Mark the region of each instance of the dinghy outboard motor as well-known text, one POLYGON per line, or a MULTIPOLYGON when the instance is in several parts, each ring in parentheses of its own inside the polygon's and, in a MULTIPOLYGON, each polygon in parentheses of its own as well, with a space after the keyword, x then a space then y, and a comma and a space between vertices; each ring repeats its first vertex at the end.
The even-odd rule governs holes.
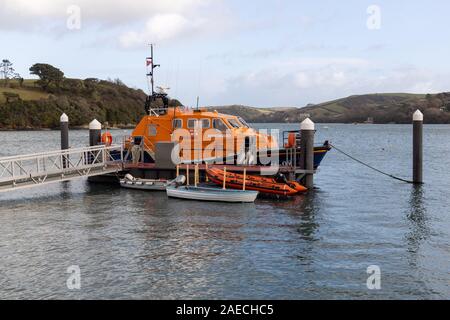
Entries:
POLYGON ((281 173, 277 173, 274 178, 276 182, 281 183, 286 183, 288 182, 287 179, 285 175, 281 173))
POLYGON ((178 187, 184 185, 186 182, 186 177, 183 175, 179 175, 179 177, 178 175, 174 181, 175 186, 178 187))

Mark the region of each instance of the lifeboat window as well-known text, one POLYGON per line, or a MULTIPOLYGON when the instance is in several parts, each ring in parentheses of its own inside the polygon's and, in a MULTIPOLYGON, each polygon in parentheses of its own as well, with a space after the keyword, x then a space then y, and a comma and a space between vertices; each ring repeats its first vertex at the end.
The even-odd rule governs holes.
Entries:
POLYGON ((182 119, 174 119, 173 122, 173 128, 176 129, 182 128, 182 119))
POLYGON ((226 125, 225 124, 222 119, 214 119, 213 122, 213 126, 216 130, 217 129, 221 131, 224 131, 228 129, 226 125))
POLYGON ((197 123, 197 119, 189 119, 187 125, 188 129, 194 129, 196 127, 197 123))
POLYGON ((229 124, 233 127, 236 128, 240 128, 241 126, 238 121, 237 121, 234 119, 228 119, 229 124))
POLYGON ((207 129, 210 128, 210 119, 203 119, 202 118, 201 123, 203 129, 207 129))
POLYGON ((242 117, 238 117, 239 122, 245 127, 248 128, 250 128, 250 126, 242 117))
POLYGON ((156 136, 157 134, 157 125, 153 124, 149 125, 148 128, 149 136, 156 136))

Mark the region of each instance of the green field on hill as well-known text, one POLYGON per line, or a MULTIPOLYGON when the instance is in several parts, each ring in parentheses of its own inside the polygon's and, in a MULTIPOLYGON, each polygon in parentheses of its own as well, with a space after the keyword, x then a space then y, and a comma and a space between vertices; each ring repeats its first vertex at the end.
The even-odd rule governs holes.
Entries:
POLYGON ((71 127, 83 127, 95 118, 103 123, 107 123, 111 126, 122 126, 136 123, 144 114, 144 105, 146 94, 141 90, 129 88, 119 81, 91 79, 82 80, 64 78, 59 87, 50 86, 45 90, 39 86, 37 80, 28 79, 23 81, 22 85, 16 80, 10 80, 6 87, 0 81, 0 129, 28 129, 57 128, 59 124, 59 117, 64 112, 69 115, 71 127))
POLYGON ((25 80, 21 88, 17 81, 10 81, 9 85, 8 87, 0 86, 0 103, 6 102, 6 98, 4 93, 8 93, 17 94, 20 98, 20 99, 25 101, 34 100, 47 99, 50 94, 44 92, 41 88, 34 86, 35 80, 25 80))
MULTIPOLYGON (((68 114, 70 118, 71 126, 78 127, 85 126, 94 118, 111 126, 129 126, 137 123, 144 114, 144 103, 147 95, 141 90, 129 88, 119 80, 100 80, 91 78, 86 80, 64 78, 59 87, 50 87, 46 90, 40 87, 37 80, 29 79, 23 81, 22 85, 16 80, 11 80, 6 87, 0 81, 0 129, 26 129, 57 128, 59 124, 59 116, 64 112, 68 114), (10 97, 8 103, 5 94, 10 97)), ((412 113, 418 108, 423 111, 426 123, 450 123, 450 93, 428 94, 384 93, 378 94, 357 95, 300 108, 294 107, 261 108, 238 105, 208 107, 221 112, 241 116, 249 122, 293 123, 302 121, 306 116, 310 116, 314 122, 331 123, 358 123, 363 122, 370 118, 376 123, 410 123, 412 113)), ((176 100, 171 100, 175 105, 180 103, 176 100)))
POLYGON ((450 93, 445 93, 435 94, 382 93, 375 94, 356 95, 304 107, 292 107, 268 109, 260 109, 238 105, 209 107, 222 112, 242 116, 249 122, 300 122, 307 116, 311 117, 313 121, 321 123, 360 123, 364 122, 370 118, 376 123, 410 123, 415 110, 420 109, 425 113, 425 123, 450 123, 450 93))

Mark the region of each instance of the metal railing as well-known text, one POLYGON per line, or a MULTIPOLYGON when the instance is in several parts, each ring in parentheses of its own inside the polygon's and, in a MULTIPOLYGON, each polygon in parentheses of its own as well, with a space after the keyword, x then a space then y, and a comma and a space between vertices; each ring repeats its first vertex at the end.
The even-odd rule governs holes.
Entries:
MULTIPOLYGON (((139 146, 141 147, 141 162, 143 158, 144 160, 144 152, 147 152, 154 161, 155 159, 155 153, 156 149, 154 145, 150 140, 150 139, 145 136, 136 136, 136 137, 141 139, 141 142, 139 146)), ((127 160, 131 152, 131 148, 134 144, 134 137, 130 135, 128 135, 123 137, 123 142, 122 144, 127 148, 127 152, 125 158, 127 160)))
POLYGON ((123 145, 113 145, 109 146, 101 145, 97 146, 71 149, 7 157, 0 158, 0 191, 3 190, 13 189, 22 186, 28 186, 42 184, 50 182, 69 180, 77 177, 90 176, 108 173, 118 171, 122 168, 123 160, 123 145))
POLYGON ((150 139, 145 136, 143 136, 143 143, 144 151, 145 151, 150 154, 150 155, 155 161, 155 153, 156 149, 154 145, 150 140, 150 139))

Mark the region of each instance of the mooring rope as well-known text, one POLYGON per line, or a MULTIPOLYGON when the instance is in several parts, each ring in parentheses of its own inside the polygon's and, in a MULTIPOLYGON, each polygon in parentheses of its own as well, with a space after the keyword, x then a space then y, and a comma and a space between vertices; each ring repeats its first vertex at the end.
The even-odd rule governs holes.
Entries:
POLYGON ((416 182, 408 180, 407 180, 393 175, 380 170, 356 158, 352 156, 330 143, 329 145, 337 151, 355 161, 379 173, 394 179, 407 183, 413 184, 416 182))

